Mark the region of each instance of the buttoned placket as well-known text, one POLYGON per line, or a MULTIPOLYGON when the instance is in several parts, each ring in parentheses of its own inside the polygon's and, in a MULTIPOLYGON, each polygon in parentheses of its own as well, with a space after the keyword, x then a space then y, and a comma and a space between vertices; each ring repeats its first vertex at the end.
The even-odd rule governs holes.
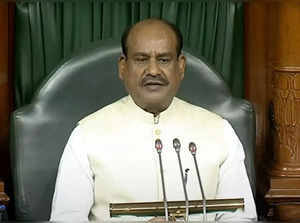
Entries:
MULTIPOLYGON (((160 114, 153 116, 153 127, 152 131, 153 141, 153 145, 155 144, 155 140, 157 139, 161 139, 161 133, 162 133, 161 129, 160 118, 160 114)), ((161 200, 162 198, 162 184, 161 180, 160 169, 158 155, 156 157, 156 166, 157 188, 157 200, 161 200)))

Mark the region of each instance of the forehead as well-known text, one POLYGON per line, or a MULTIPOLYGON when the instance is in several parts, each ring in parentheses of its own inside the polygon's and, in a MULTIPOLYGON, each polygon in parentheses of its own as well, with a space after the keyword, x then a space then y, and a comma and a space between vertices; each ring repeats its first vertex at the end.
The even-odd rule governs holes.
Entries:
POLYGON ((176 48, 177 40, 176 36, 174 32, 170 27, 165 24, 159 23, 150 23, 146 24, 139 24, 130 31, 127 41, 128 54, 138 52, 149 53, 153 52, 162 53, 176 53, 176 48))

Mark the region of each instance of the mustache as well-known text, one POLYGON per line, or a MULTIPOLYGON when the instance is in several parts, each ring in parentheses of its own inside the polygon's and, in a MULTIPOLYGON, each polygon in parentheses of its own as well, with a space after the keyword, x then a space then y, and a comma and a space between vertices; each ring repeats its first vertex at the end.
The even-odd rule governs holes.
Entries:
POLYGON ((169 81, 160 75, 155 75, 155 76, 148 74, 142 79, 142 86, 144 86, 150 84, 167 85, 169 84, 169 81))

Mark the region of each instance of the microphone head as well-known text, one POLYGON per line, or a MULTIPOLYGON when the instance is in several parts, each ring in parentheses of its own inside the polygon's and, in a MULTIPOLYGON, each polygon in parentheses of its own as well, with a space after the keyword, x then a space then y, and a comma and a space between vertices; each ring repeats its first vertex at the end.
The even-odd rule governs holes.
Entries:
POLYGON ((173 146, 176 152, 179 152, 180 150, 181 145, 179 140, 180 139, 176 138, 174 139, 173 140, 173 146))
POLYGON ((197 149, 196 144, 194 142, 190 142, 189 146, 189 150, 193 156, 194 154, 195 156, 197 149))
POLYGON ((155 142, 155 147, 158 153, 161 153, 163 147, 162 143, 160 139, 156 139, 155 142))

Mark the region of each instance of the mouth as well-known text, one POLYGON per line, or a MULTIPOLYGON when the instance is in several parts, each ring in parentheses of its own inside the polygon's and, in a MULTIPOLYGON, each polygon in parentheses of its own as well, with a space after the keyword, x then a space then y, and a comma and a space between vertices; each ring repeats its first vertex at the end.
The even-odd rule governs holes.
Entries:
POLYGON ((143 83, 143 87, 148 91, 153 93, 155 92, 159 92, 163 89, 164 89, 167 84, 166 82, 155 80, 148 80, 143 83))
POLYGON ((154 77, 150 76, 146 76, 142 81, 142 86, 144 87, 148 87, 155 88, 162 87, 168 85, 168 81, 160 76, 154 77))
POLYGON ((166 84, 164 82, 160 81, 147 81, 142 85, 147 86, 165 86, 166 84))

